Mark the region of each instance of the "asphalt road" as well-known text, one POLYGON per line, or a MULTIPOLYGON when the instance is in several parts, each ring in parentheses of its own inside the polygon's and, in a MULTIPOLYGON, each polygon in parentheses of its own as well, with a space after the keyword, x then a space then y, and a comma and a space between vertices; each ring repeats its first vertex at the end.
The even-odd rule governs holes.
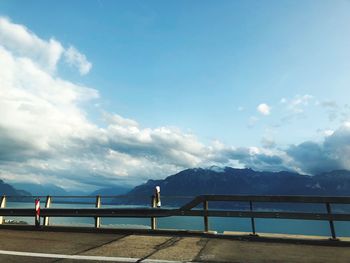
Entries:
POLYGON ((175 262, 301 262, 350 262, 350 247, 302 244, 297 242, 291 243, 252 241, 246 241, 198 236, 153 235, 143 234, 87 233, 40 231, 33 231, 0 229, 0 262, 108 262, 145 262, 153 263, 170 261, 175 262), (17 255, 8 255, 13 253, 17 255))

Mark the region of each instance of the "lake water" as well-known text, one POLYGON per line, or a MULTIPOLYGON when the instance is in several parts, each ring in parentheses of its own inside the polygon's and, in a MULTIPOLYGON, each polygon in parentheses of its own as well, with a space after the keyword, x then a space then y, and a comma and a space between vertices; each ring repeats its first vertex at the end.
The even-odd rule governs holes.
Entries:
MULTIPOLYGON (((331 235, 328 221, 293 220, 285 219, 255 219, 256 229, 256 233, 279 233, 292 234, 315 235, 329 236, 331 235)), ((167 217, 167 218, 157 218, 157 227, 160 229, 174 229, 197 230, 204 230, 203 217, 167 217)), ((223 218, 209 217, 209 229, 221 233, 224 231, 234 231, 251 232, 251 222, 249 218, 223 218)), ((139 228, 150 229, 150 218, 101 218, 102 227, 125 228, 139 228)), ((94 226, 94 218, 75 218, 50 217, 50 225, 85 226, 94 226)), ((350 222, 334 222, 337 236, 350 237, 350 222)), ((51 208, 93 208, 94 204, 65 204, 53 203, 51 208)), ((34 208, 34 203, 14 202, 8 202, 6 207, 21 208, 34 208)), ((27 222, 29 224, 34 224, 34 217, 5 217, 5 219, 20 220, 27 222)), ((134 206, 118 206, 104 205, 105 208, 116 207, 136 207, 134 206)))

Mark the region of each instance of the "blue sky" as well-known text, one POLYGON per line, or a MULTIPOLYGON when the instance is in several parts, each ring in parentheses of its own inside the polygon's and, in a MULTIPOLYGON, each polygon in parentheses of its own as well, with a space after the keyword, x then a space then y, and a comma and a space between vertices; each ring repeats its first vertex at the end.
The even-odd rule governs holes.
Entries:
POLYGON ((349 93, 350 85, 350 1, 87 1, 2 1, 0 3, 0 15, 3 21, 0 31, 0 43, 8 60, 22 63, 24 58, 28 59, 41 70, 57 89, 57 95, 42 78, 38 79, 31 69, 23 70, 23 64, 15 64, 12 70, 24 78, 19 81, 6 81, 9 75, 2 73, 2 100, 9 99, 24 106, 19 90, 32 99, 31 107, 38 108, 39 100, 57 114, 57 119, 42 115, 42 111, 37 109, 25 113, 12 105, 3 103, 4 120, 0 127, 8 132, 0 138, 0 144, 7 153, 9 147, 19 159, 0 154, 0 173, 9 181, 34 180, 40 183, 50 181, 62 186, 79 186, 82 182, 92 187, 101 182, 136 184, 150 177, 161 178, 185 168, 200 166, 227 165, 265 170, 290 170, 311 174, 333 169, 350 169, 350 157, 347 145, 339 146, 339 142, 347 142, 350 119, 349 93), (37 138, 47 138, 42 142, 24 147, 22 138, 8 136, 21 132, 37 138), (68 128, 59 132, 65 142, 64 149, 58 147, 58 129, 55 125, 68 128), (36 83, 32 89, 17 82, 36 83), (59 112, 73 119, 68 121, 59 116, 59 112), (310 158, 310 168, 301 161, 310 158), (65 81, 65 93, 59 87, 65 81), (83 158, 74 152, 85 152, 83 158), (15 161, 16 169, 9 168, 15 161), (33 176, 27 179, 28 170, 33 176), (63 98, 55 101, 52 97, 63 98))

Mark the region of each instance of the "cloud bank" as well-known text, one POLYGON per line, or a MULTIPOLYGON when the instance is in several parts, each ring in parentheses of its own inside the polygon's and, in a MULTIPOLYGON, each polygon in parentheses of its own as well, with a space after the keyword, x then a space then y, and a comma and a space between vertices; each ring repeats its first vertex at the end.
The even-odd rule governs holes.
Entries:
MULTIPOLYGON (((52 183, 65 188, 90 190, 113 184, 138 184, 149 178, 161 178, 186 168, 216 165, 223 166, 227 165, 272 171, 286 170, 312 173, 336 169, 350 169, 350 125, 346 123, 327 137, 320 143, 306 142, 283 149, 278 149, 274 142, 266 140, 266 147, 233 147, 215 141, 208 145, 203 144, 194 134, 185 133, 178 129, 167 127, 149 128, 140 126, 138 122, 113 113, 104 112, 100 115, 106 124, 101 127, 91 121, 84 109, 84 105, 99 99, 99 92, 95 89, 70 82, 57 76, 56 70, 60 60, 66 61, 65 66, 75 66, 81 75, 88 74, 92 66, 85 56, 73 47, 64 48, 63 44, 53 38, 48 40, 42 39, 22 25, 18 25, 5 18, 0 18, 0 177, 9 181, 27 181, 39 183, 52 183)), ((266 116, 270 113, 269 105, 262 104, 257 109, 266 116)), ((300 98, 300 102, 293 103, 296 107, 306 103, 310 98, 300 98)))

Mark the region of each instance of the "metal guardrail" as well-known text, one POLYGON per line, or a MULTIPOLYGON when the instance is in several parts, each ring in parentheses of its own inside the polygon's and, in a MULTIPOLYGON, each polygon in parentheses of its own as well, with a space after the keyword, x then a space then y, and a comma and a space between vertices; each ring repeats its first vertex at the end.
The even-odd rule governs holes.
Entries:
MULTIPOLYGON (((150 208, 101 208, 101 198, 112 198, 121 196, 70 196, 65 198, 86 198, 95 199, 95 208, 51 208, 52 198, 64 198, 64 196, 47 196, 45 207, 40 210, 40 216, 44 218, 43 223, 45 226, 49 225, 49 217, 95 217, 95 227, 100 227, 100 217, 124 217, 151 218, 151 225, 152 229, 156 229, 156 218, 160 217, 181 216, 196 216, 203 217, 204 223, 204 231, 209 231, 209 217, 227 217, 250 218, 252 230, 252 234, 256 236, 255 225, 255 218, 286 219, 319 220, 329 221, 332 239, 336 240, 336 234, 334 225, 334 221, 350 221, 350 213, 332 213, 331 204, 345 204, 350 205, 350 197, 330 197, 308 196, 270 196, 226 195, 202 195, 196 197, 190 202, 179 208, 173 209, 155 208, 155 202, 153 197, 150 208), (306 212, 266 211, 255 211, 253 205, 257 203, 294 203, 325 204, 325 213, 306 212), (247 202, 250 211, 226 210, 217 210, 209 209, 208 202, 247 202), (203 209, 192 209, 201 205, 203 209)), ((2 196, 0 204, 0 224, 3 216, 11 216, 34 217, 36 213, 35 209, 25 208, 6 208, 6 196, 2 196)))

